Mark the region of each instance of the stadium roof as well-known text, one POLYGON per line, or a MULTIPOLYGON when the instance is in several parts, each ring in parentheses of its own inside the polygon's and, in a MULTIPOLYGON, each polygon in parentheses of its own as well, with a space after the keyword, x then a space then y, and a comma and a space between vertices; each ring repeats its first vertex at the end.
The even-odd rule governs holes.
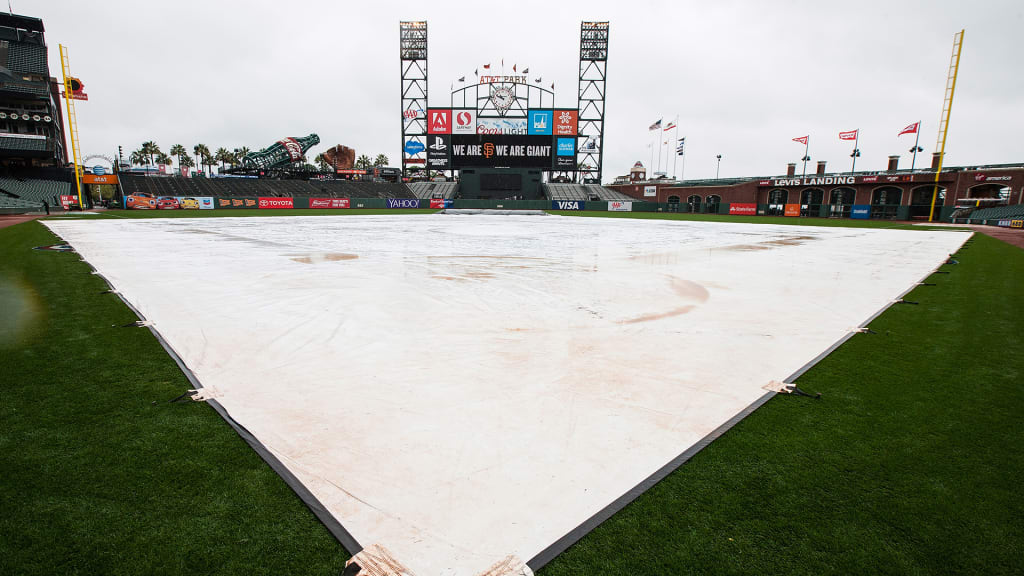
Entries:
POLYGON ((24 29, 29 31, 44 32, 44 27, 41 19, 32 17, 10 14, 4 14, 0 13, 0 27, 7 27, 19 29, 24 29))

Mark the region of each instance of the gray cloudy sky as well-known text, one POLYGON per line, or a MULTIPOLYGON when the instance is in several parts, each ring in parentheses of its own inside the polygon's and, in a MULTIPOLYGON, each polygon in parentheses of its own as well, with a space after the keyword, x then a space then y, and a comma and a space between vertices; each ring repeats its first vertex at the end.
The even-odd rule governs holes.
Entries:
POLYGON ((1024 77, 1022 73, 1024 1, 764 1, 559 1, 483 2, 180 0, 174 2, 49 0, 44 2, 12 1, 15 12, 44 19, 52 74, 60 76, 58 43, 69 47, 73 73, 84 81, 90 100, 77 105, 83 153, 114 154, 119 144, 129 151, 152 138, 166 151, 172 144, 262 148, 282 137, 318 133, 322 141, 313 154, 339 142, 371 156, 383 152, 397 165, 400 143, 399 20, 428 20, 431 106, 447 104, 450 83, 485 63, 528 66, 532 74, 556 85, 556 106, 576 106, 579 21, 610 20, 605 170, 604 181, 626 172, 636 159, 650 164, 651 122, 679 117, 679 136, 687 136, 686 179, 715 177, 715 155, 722 154, 721 176, 775 175, 802 156, 803 147, 789 139, 810 133, 812 159, 829 161, 829 171, 849 170, 851 143, 838 141, 838 131, 861 129, 859 169, 884 169, 889 154, 902 154, 901 166, 909 167, 913 136, 895 137, 901 128, 921 119, 925 164, 934 148, 953 36, 961 28, 967 29, 947 146, 947 165, 1024 162, 1024 77))

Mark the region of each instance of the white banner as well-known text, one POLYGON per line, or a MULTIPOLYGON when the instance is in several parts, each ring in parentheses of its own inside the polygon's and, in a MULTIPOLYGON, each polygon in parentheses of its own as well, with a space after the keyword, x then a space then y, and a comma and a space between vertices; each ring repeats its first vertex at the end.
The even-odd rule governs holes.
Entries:
POLYGON ((487 134, 524 135, 528 134, 528 124, 526 118, 483 118, 477 117, 477 134, 487 134))
POLYGON ((627 212, 632 212, 632 202, 612 201, 608 201, 608 211, 627 212))
POLYGON ((657 197, 657 186, 644 186, 644 197, 657 197))

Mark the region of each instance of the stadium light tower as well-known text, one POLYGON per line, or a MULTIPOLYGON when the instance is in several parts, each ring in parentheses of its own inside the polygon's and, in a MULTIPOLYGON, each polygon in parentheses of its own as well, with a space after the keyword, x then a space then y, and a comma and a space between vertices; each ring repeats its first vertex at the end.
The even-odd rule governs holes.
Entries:
POLYGON ((401 166, 403 178, 407 176, 408 166, 422 164, 422 168, 426 170, 425 159, 412 157, 425 149, 426 140, 427 80, 427 21, 401 21, 400 26, 401 96, 402 120, 401 166))
POLYGON ((720 178, 719 177, 720 169, 720 165, 722 157, 723 156, 719 153, 716 157, 717 161, 716 170, 716 179, 720 178))
POLYGON ((596 178, 596 183, 601 184, 603 164, 603 138, 605 114, 606 77, 609 31, 608 22, 581 22, 580 59, 578 86, 578 103, 579 117, 578 142, 586 142, 585 146, 577 146, 577 167, 585 182, 596 178))

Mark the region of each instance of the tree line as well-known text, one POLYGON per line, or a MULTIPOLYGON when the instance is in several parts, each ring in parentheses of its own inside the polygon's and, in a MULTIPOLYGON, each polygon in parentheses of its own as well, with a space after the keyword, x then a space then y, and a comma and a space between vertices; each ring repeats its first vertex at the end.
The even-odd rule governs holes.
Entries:
MULTIPOLYGON (((229 166, 234 167, 241 164, 242 158, 251 152, 248 147, 241 147, 230 150, 220 147, 213 153, 205 143, 193 145, 191 155, 182 144, 173 144, 166 154, 154 141, 142 142, 140 148, 131 152, 128 159, 131 165, 140 166, 172 165, 176 157, 179 168, 189 168, 198 167, 205 172, 207 167, 216 166, 219 162, 222 172, 229 166)), ((386 167, 390 161, 385 154, 379 154, 373 159, 366 155, 360 155, 352 167, 358 169, 371 169, 375 167, 386 167)), ((332 171, 332 166, 321 152, 314 160, 321 171, 332 171)), ((308 169, 315 169, 313 165, 307 164, 308 169)))

